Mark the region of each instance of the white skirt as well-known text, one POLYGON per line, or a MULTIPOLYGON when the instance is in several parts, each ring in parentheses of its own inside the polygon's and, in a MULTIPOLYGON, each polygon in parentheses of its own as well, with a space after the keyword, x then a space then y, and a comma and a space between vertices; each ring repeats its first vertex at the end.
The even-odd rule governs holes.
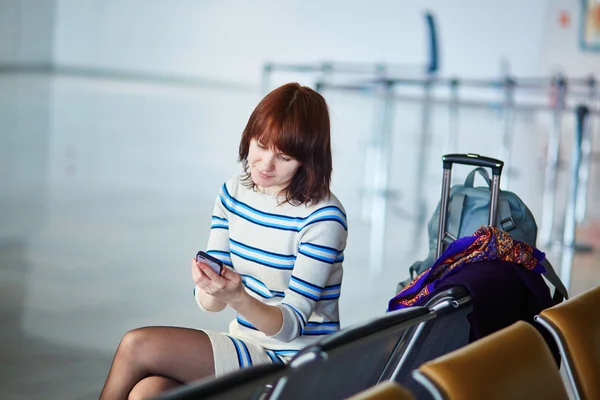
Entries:
POLYGON ((225 333, 206 330, 201 330, 207 334, 210 339, 212 345, 215 371, 215 376, 218 377, 224 374, 255 365, 271 363, 288 363, 293 356, 289 351, 280 353, 280 352, 264 348, 259 342, 245 338, 241 338, 225 333))

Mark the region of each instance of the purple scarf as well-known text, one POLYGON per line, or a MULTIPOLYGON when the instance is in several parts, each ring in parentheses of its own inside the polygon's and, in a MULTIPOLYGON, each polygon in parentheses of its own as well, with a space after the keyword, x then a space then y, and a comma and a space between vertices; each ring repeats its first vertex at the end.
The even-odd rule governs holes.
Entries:
POLYGON ((390 301, 387 312, 407 307, 422 305, 426 299, 438 286, 444 279, 459 271, 464 265, 478 262, 500 260, 521 265, 526 269, 534 272, 545 273, 545 268, 540 264, 545 258, 545 254, 539 250, 525 243, 515 240, 507 233, 491 226, 482 226, 471 236, 460 238, 450 244, 434 265, 417 276, 390 301))

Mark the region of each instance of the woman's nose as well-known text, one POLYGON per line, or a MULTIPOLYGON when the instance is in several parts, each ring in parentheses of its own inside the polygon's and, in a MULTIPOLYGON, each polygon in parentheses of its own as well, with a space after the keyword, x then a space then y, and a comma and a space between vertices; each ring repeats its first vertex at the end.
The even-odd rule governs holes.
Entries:
POLYGON ((264 172, 269 172, 273 170, 274 164, 271 162, 267 162, 263 163, 263 168, 264 172))
POLYGON ((274 166, 273 157, 269 156, 267 156, 262 158, 261 168, 264 172, 268 172, 272 170, 274 166))

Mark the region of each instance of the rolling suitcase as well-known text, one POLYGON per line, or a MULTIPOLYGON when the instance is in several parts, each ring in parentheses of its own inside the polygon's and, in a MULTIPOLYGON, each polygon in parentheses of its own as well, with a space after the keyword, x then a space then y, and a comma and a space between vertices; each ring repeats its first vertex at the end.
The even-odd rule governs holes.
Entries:
POLYGON ((490 168, 492 172, 488 222, 488 226, 496 226, 497 222, 501 174, 504 165, 503 161, 474 154, 450 154, 442 156, 443 168, 443 176, 438 229, 436 259, 440 257, 444 250, 444 245, 449 238, 452 241, 458 239, 452 236, 446 231, 447 222, 453 164, 467 165, 485 168, 490 168))
MULTIPOLYGON (((474 154, 469 153, 465 154, 447 154, 442 157, 443 167, 443 176, 441 198, 439 205, 439 213, 437 223, 437 236, 436 243, 433 243, 433 234, 432 225, 435 221, 435 215, 430 219, 429 228, 430 251, 428 256, 425 260, 415 262, 409 267, 410 277, 407 279, 398 283, 396 290, 398 292, 414 279, 418 275, 434 263, 441 255, 445 249, 446 245, 457 239, 456 234, 459 230, 461 221, 454 218, 449 225, 448 216, 452 175, 452 168, 454 164, 474 166, 478 168, 492 168, 492 177, 490 185, 490 204, 488 218, 488 223, 491 227, 496 225, 498 210, 500 179, 504 163, 499 160, 474 154), (448 232, 448 224, 453 232, 448 232)), ((487 179, 487 171, 479 172, 487 179)), ((454 212, 454 215, 460 216, 461 212, 454 212)))
MULTIPOLYGON (((410 278, 399 283, 397 287, 397 293, 419 274, 430 267, 442 254, 447 246, 460 236, 468 235, 485 223, 510 233, 513 238, 529 244, 535 248, 537 233, 537 226, 531 212, 518 196, 511 192, 500 190, 500 181, 504 163, 500 160, 469 153, 467 154, 447 154, 442 157, 443 167, 443 179, 440 203, 429 223, 429 254, 425 260, 415 262, 409 268, 410 278), (457 185, 453 188, 458 190, 451 197, 451 188, 452 168, 454 164, 465 165, 477 167, 468 175, 464 185, 457 185), (473 181, 478 171, 486 181, 488 188, 474 188, 473 181), (491 169, 492 176, 490 179, 487 169, 491 169), (489 201, 486 193, 489 189, 489 201), (485 217, 487 212, 487 222, 485 217)), ((555 288, 553 299, 556 304, 569 297, 568 292, 548 260, 544 259, 542 264, 546 270, 544 276, 555 288)))

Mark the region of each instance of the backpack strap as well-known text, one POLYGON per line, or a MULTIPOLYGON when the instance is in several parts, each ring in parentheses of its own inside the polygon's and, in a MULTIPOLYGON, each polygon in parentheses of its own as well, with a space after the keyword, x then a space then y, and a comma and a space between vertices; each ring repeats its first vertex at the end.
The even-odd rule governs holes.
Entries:
MULTIPOLYGON (((419 272, 420 267, 422 263, 422 261, 415 261, 409 268, 409 277, 408 282, 409 282, 417 276, 419 272)), ((405 284, 403 286, 407 285, 406 284, 406 282, 402 282, 405 284)))
POLYGON ((506 232, 509 232, 517 227, 512 215, 509 202, 506 200, 500 200, 498 207, 498 214, 499 228, 506 232))
POLYGON ((478 173, 483 177, 489 188, 491 188, 492 184, 487 169, 486 169, 482 167, 478 167, 471 171, 467 176, 464 183, 464 186, 469 187, 474 187, 474 184, 475 174, 478 173))
POLYGON ((553 267, 547 259, 544 259, 541 263, 547 271, 542 275, 556 288, 552 297, 554 304, 558 304, 564 300, 569 299, 568 291, 556 273, 553 267))
POLYGON ((437 259, 436 254, 436 249, 434 248, 430 250, 428 256, 424 260, 420 261, 415 261, 409 268, 409 273, 410 275, 409 282, 425 270, 429 268, 434 264, 437 259))
MULTIPOLYGON (((516 225, 511 213, 510 206, 509 202, 505 200, 500 200, 498 206, 499 228, 507 232, 508 232, 516 228, 516 225)), ((474 185, 475 174, 478 173, 482 176, 489 188, 491 188, 491 180, 487 169, 482 167, 478 167, 471 171, 467 176, 464 183, 464 187, 473 187, 474 185)))
POLYGON ((450 202, 448 209, 449 214, 446 226, 447 227, 444 238, 444 242, 448 245, 458 238, 459 233, 460 229, 463 211, 464 204, 466 199, 466 195, 461 193, 454 193, 450 202))

